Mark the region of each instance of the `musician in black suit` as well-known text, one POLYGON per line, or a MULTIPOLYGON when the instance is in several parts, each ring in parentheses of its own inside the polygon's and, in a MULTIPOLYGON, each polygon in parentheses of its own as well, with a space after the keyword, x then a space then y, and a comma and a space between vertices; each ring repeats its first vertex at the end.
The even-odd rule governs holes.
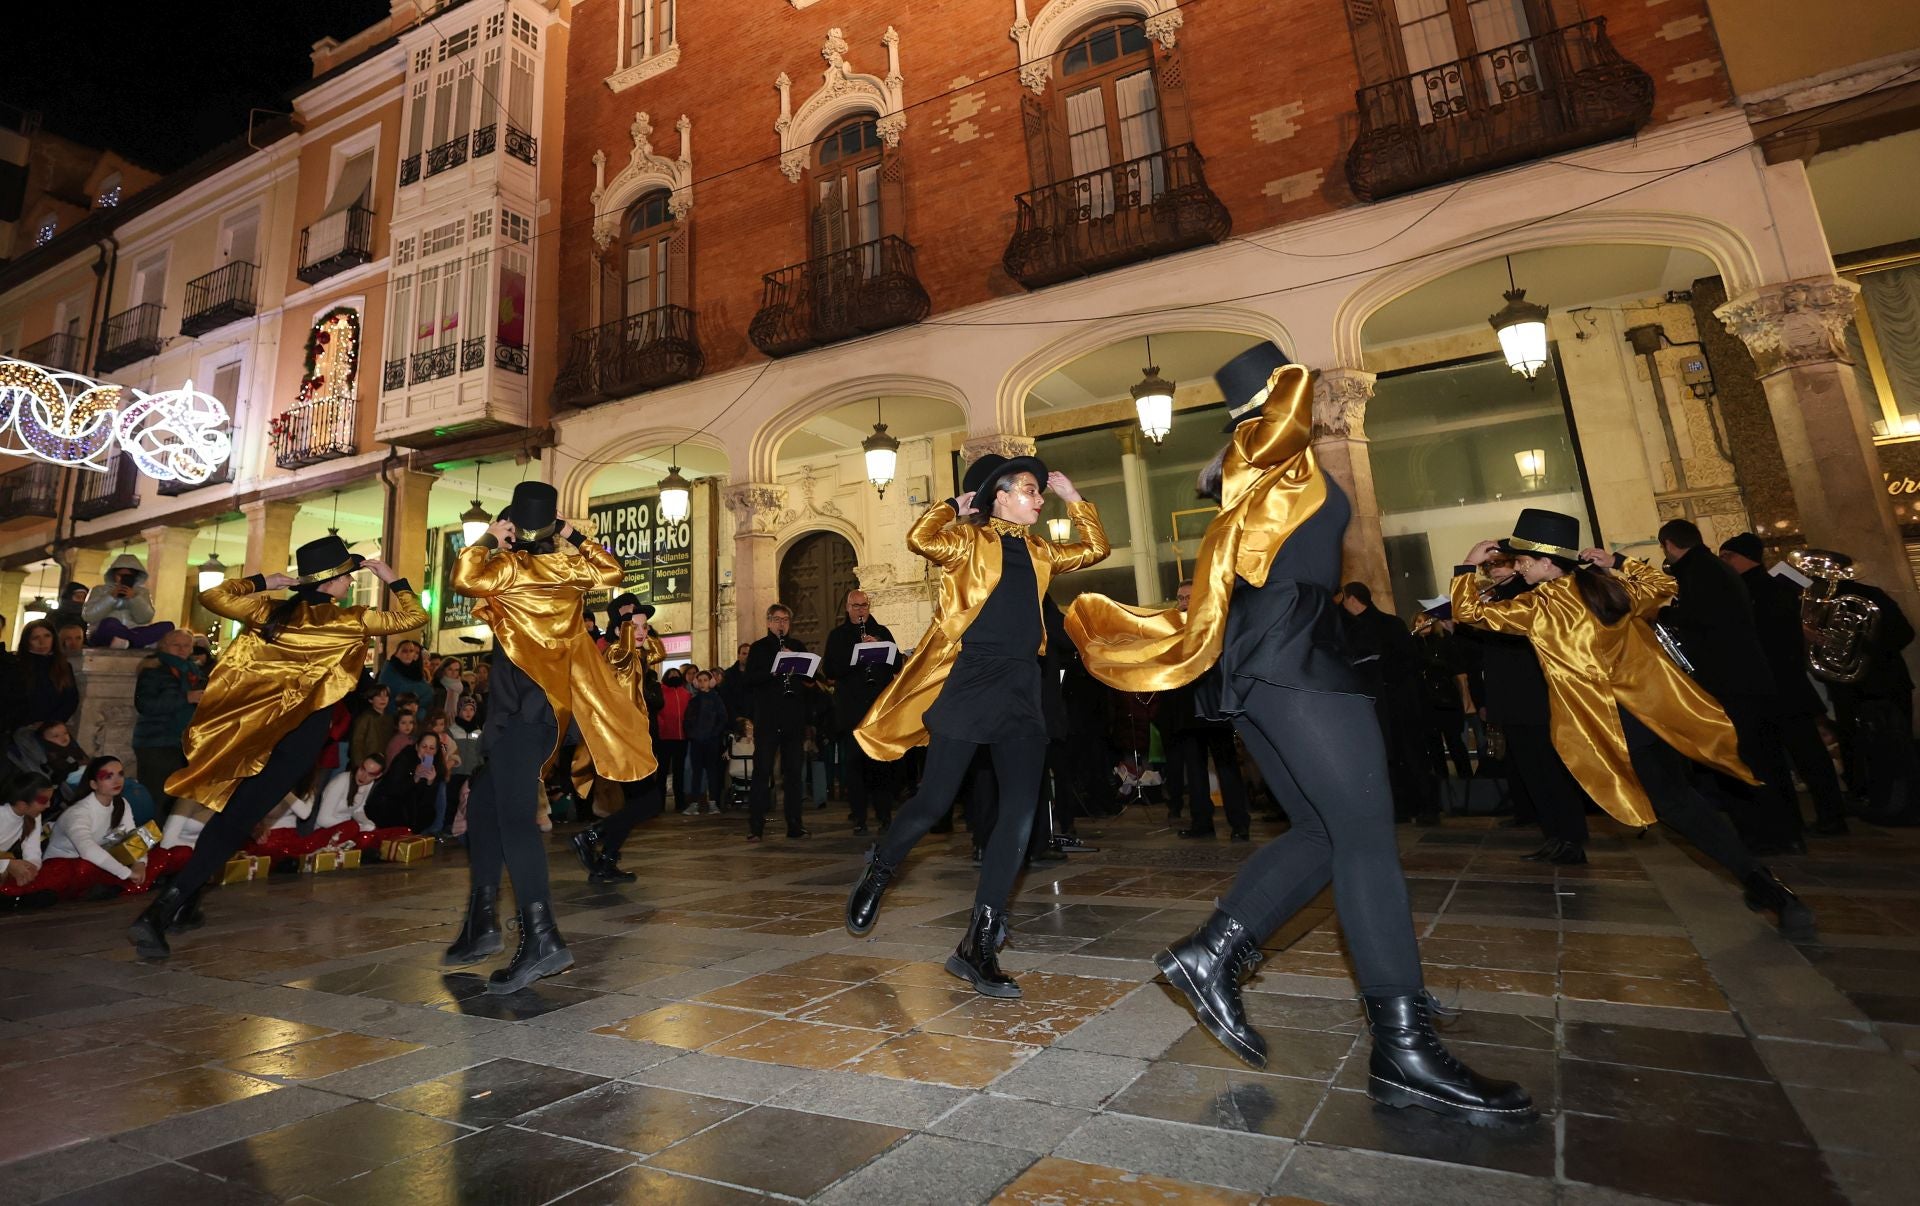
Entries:
POLYGON ((1774 682, 1759 641, 1751 598, 1740 577, 1704 544, 1699 528, 1689 520, 1677 519, 1664 523, 1657 534, 1670 573, 1679 585, 1678 595, 1660 614, 1660 622, 1674 632, 1693 667, 1693 678, 1720 703, 1737 732, 1740 758, 1763 783, 1754 789, 1721 775, 1721 790, 1746 806, 1731 813, 1749 846, 1760 856, 1804 852, 1803 825, 1786 755, 1772 723, 1779 707, 1774 682))
POLYGON ((750 794, 749 841, 761 841, 771 801, 773 766, 777 756, 781 765, 787 835, 791 840, 811 836, 803 824, 805 760, 804 750, 809 701, 797 674, 775 672, 776 657, 783 652, 806 652, 803 642, 788 635, 792 612, 785 604, 775 603, 766 612, 767 634, 753 643, 746 658, 744 677, 754 729, 755 754, 750 794))
POLYGON ((852 736, 879 694, 899 670, 899 661, 874 660, 853 665, 854 651, 859 645, 895 641, 891 631, 872 617, 868 597, 856 588, 845 597, 845 619, 828 634, 821 671, 834 686, 833 709, 855 835, 867 835, 869 803, 883 828, 891 823, 893 797, 892 764, 870 758, 852 736))
POLYGON ((1794 768, 1814 799, 1816 820, 1809 828, 1815 835, 1836 836, 1847 833, 1844 803, 1837 775, 1817 724, 1827 711, 1809 676, 1809 663, 1801 615, 1801 590, 1794 581, 1768 572, 1763 563, 1763 545, 1756 533, 1743 532, 1721 544, 1720 559, 1738 574, 1752 601, 1756 631, 1775 687, 1774 727, 1794 768))

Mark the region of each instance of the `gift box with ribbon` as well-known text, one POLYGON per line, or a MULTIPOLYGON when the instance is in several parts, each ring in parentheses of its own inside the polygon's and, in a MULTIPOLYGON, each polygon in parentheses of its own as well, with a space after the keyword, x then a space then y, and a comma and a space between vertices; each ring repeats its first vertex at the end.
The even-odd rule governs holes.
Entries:
POLYGON ((302 871, 316 873, 328 872, 361 866, 361 852, 356 849, 327 848, 307 854, 302 861, 302 871))
POLYGON ((162 831, 156 823, 151 821, 116 838, 111 836, 103 846, 113 858, 124 866, 132 867, 148 854, 150 850, 158 847, 162 839, 162 831))
POLYGON ((405 864, 423 861, 432 857, 436 843, 431 837, 416 835, 411 837, 388 839, 381 844, 381 856, 383 860, 392 863, 405 864))
POLYGON ((263 880, 268 876, 272 861, 269 857, 240 854, 234 856, 223 866, 220 879, 221 884, 226 885, 245 882, 255 879, 263 880))

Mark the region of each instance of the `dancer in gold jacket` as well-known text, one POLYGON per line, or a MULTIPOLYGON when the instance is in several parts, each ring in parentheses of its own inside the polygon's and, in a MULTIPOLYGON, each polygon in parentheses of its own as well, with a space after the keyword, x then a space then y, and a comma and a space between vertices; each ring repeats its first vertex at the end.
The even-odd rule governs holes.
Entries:
POLYGON ((354 690, 371 639, 421 629, 429 620, 411 586, 382 563, 351 554, 340 537, 330 536, 301 546, 296 553, 298 576, 279 574, 232 579, 201 594, 201 603, 212 613, 247 625, 222 653, 183 741, 187 765, 167 779, 167 793, 202 804, 219 815, 205 827, 190 860, 129 929, 129 937, 143 957, 166 958, 170 953, 164 932, 183 911, 191 916, 203 885, 248 841, 255 826, 314 768, 326 745, 334 706, 354 690), (396 605, 389 611, 342 605, 354 573, 364 569, 386 582, 396 605), (288 587, 296 592, 283 600, 264 593, 288 587))
POLYGON ((520 942, 511 964, 489 976, 488 991, 508 994, 571 966, 573 959, 553 920, 545 848, 535 820, 543 767, 550 763, 570 725, 575 725, 600 775, 625 782, 644 778, 655 769, 644 715, 621 687, 585 628, 581 600, 588 591, 619 586, 624 574, 617 559, 557 517, 557 491, 545 482, 518 483, 511 503, 477 544, 461 550, 452 579, 452 589, 475 600, 474 615, 492 628, 499 647, 493 658, 485 733, 486 760, 471 789, 467 805, 471 885, 466 925, 444 958, 450 966, 474 963, 502 949, 496 902, 503 868, 512 876, 520 918, 520 942))
POLYGON ((969 466, 960 497, 932 508, 909 532, 908 547, 943 569, 935 617, 903 671, 881 692, 854 737, 874 759, 895 760, 916 744, 930 744, 920 788, 868 855, 868 866, 848 897, 847 926, 857 936, 873 928, 882 893, 913 845, 948 811, 971 762, 983 748, 990 751, 1001 810, 983 858, 971 925, 946 968, 987 996, 1018 997, 1021 991, 997 966, 996 951, 1006 902, 1021 862, 1038 802, 1047 738, 1041 703, 1040 655, 1046 650, 1041 604, 1053 575, 1091 566, 1108 556, 1109 544, 1094 507, 1081 499, 1072 482, 1031 455, 1009 459, 989 453, 969 466), (1064 498, 1084 537, 1081 543, 1057 544, 1028 532, 1043 507, 1042 486, 1064 498))
POLYGON ((1661 821, 1741 879, 1750 909, 1775 912, 1781 932, 1797 940, 1813 937, 1813 912, 1753 856, 1731 825, 1697 788, 1687 766, 1689 759, 1749 783, 1758 782, 1738 756, 1736 732, 1721 706, 1666 655, 1648 624, 1679 589, 1671 576, 1645 563, 1595 548, 1577 551, 1578 519, 1533 507, 1521 512, 1513 537, 1474 545, 1451 583, 1454 621, 1528 639, 1546 675, 1553 746, 1589 796, 1619 822, 1642 827, 1661 821), (1533 589, 1508 600, 1482 600, 1475 573, 1490 556, 1504 550, 1533 589))
MULTIPOLYGON (((569 843, 594 883, 633 882, 638 876, 618 866, 623 841, 637 823, 657 817, 664 809, 662 769, 658 768, 642 779, 623 783, 623 805, 617 813, 592 823, 570 838, 569 843)), ((608 603, 608 622, 612 637, 605 648, 605 658, 617 682, 640 711, 645 722, 641 731, 651 737, 651 719, 646 698, 646 674, 665 659, 664 644, 647 626, 656 609, 630 593, 622 593, 608 603)), ((584 745, 575 748, 573 771, 577 797, 588 802, 597 773, 584 745)))
POLYGON ((1398 1107, 1416 1106, 1478 1125, 1533 1119, 1530 1096, 1517 1084, 1482 1077, 1445 1050, 1434 1032, 1396 839, 1385 748, 1374 706, 1348 652, 1334 592, 1341 580, 1342 542, 1352 511, 1344 491, 1319 469, 1311 448, 1313 375, 1269 342, 1238 355, 1214 374, 1229 407, 1228 443, 1200 476, 1199 491, 1222 506, 1201 542, 1188 612, 1127 607, 1093 594, 1076 598, 1065 622, 1092 674, 1119 690, 1156 691, 1185 685, 1218 666, 1193 692, 1199 715, 1231 718, 1263 775, 1288 802, 1290 830, 1254 851, 1203 926, 1156 957, 1157 965, 1210 1031, 1237 1057, 1257 1068, 1266 1065, 1266 1042, 1246 1019, 1239 983, 1259 960, 1261 944, 1330 883, 1373 1039, 1367 1088, 1376 1101, 1398 1107))

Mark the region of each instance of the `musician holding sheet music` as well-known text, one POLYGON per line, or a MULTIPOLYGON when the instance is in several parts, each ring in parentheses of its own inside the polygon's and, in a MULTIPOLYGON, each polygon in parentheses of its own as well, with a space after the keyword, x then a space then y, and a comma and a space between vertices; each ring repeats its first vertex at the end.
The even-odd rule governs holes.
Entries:
POLYGON ((793 840, 810 836, 803 824, 805 758, 804 748, 808 703, 801 681, 814 667, 783 659, 782 654, 806 652, 803 642, 789 635, 792 613, 787 605, 775 602, 766 613, 767 634, 752 644, 747 657, 744 677, 753 722, 756 750, 750 795, 749 842, 761 841, 771 803, 773 767, 776 756, 780 761, 787 837, 793 840))
POLYGON ((845 619, 828 634, 821 672, 834 686, 834 714, 841 747, 854 834, 867 835, 869 804, 883 829, 891 823, 894 789, 893 764, 872 759, 858 744, 853 734, 880 693, 898 671, 899 659, 892 631, 872 617, 868 597, 856 588, 845 599, 845 619))

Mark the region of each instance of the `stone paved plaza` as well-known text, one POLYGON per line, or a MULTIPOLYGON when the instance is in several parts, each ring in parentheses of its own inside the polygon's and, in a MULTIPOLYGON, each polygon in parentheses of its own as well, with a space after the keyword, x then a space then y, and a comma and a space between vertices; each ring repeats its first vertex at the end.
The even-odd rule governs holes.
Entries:
POLYGON ((137 964, 121 939, 127 903, 67 905, 0 924, 0 1202, 218 1206, 230 1203, 739 1203, 773 1200, 893 1203, 1536 1203, 1910 1203, 1920 1174, 1920 840, 1866 829, 1779 867, 1820 911, 1822 942, 1796 950, 1745 910, 1731 885, 1658 836, 1597 833, 1590 867, 1554 870, 1517 859, 1536 840, 1479 818, 1401 831, 1431 988, 1465 1010, 1446 1033, 1470 1063, 1529 1085, 1544 1117, 1521 1131, 1478 1130, 1375 1107, 1363 1096, 1366 1047, 1329 902, 1324 898, 1276 938, 1247 999, 1273 1050, 1267 1074, 1239 1067, 1152 978, 1151 953, 1200 919, 1248 847, 1181 842, 1142 809, 1084 829, 1101 852, 1030 870, 1021 884, 1006 963, 1026 990, 1018 1003, 977 998, 941 969, 972 891, 965 835, 925 842, 867 941, 845 934, 840 911, 862 847, 835 810, 813 814, 814 839, 745 845, 738 817, 662 818, 638 833, 627 858, 638 884, 593 888, 556 839, 553 862, 561 924, 579 960, 576 970, 509 999, 484 995, 480 977, 437 967, 464 906, 465 857, 223 887, 208 894, 206 928, 177 938, 170 965, 137 964))

